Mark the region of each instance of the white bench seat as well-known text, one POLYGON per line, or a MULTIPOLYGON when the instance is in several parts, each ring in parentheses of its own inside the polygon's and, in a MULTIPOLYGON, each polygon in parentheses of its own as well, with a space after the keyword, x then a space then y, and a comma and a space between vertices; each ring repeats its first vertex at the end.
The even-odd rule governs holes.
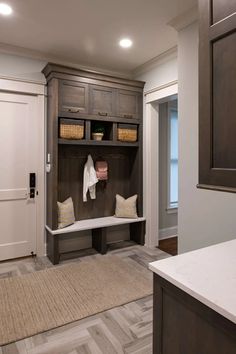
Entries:
POLYGON ((129 224, 130 234, 130 239, 134 241, 139 244, 143 245, 145 238, 145 217, 133 218, 119 218, 112 216, 108 216, 110 217, 105 217, 83 220, 78 221, 71 225, 62 229, 53 230, 46 225, 47 237, 47 254, 49 258, 53 264, 58 264, 60 259, 60 249, 59 244, 60 236, 80 231, 91 230, 92 236, 92 247, 100 253, 104 255, 107 251, 107 228, 113 226, 120 225, 129 224))
POLYGON ((110 227, 112 226, 128 224, 143 221, 145 221, 145 217, 133 218, 119 218, 112 216, 107 216, 109 217, 104 217, 91 219, 81 220, 76 222, 72 225, 69 226, 62 229, 52 230, 47 226, 46 225, 46 229, 53 235, 57 235, 60 234, 69 233, 88 230, 100 228, 105 227, 110 227))

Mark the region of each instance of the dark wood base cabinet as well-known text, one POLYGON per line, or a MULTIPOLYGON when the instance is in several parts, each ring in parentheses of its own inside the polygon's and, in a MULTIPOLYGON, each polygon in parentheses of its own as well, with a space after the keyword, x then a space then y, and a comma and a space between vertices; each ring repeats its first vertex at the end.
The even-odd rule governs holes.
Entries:
POLYGON ((153 353, 156 354, 236 354, 236 324, 230 321, 167 281, 154 273, 154 316, 153 321, 154 325, 153 330, 153 353))

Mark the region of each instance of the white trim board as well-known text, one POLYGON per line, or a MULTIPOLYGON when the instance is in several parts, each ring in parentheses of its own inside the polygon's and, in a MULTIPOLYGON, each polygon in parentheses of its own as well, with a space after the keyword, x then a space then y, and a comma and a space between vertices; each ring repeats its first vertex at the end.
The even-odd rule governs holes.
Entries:
POLYGON ((159 240, 167 239, 170 238, 174 237, 178 235, 178 228, 177 226, 173 226, 175 227, 171 227, 162 229, 159 230, 159 240))
POLYGON ((159 87, 160 88, 153 89, 145 93, 144 92, 146 99, 146 104, 149 103, 156 101, 160 101, 157 103, 162 103, 169 97, 176 95, 178 92, 178 81, 173 81, 166 84, 159 87))
POLYGON ((144 146, 143 150, 144 164, 144 209, 146 217, 146 234, 145 245, 150 248, 154 248, 158 246, 159 234, 158 236, 159 230, 159 155, 159 103, 163 102, 167 98, 178 94, 178 84, 176 81, 172 81, 145 95, 144 106, 145 117, 144 122, 144 146))
POLYGON ((150 89, 151 90, 144 91, 144 96, 148 95, 149 94, 154 93, 158 91, 163 90, 165 88, 167 88, 176 84, 178 84, 178 81, 176 80, 169 82, 166 84, 161 85, 161 86, 150 89))
POLYGON ((0 91, 7 91, 17 93, 23 93, 33 95, 45 95, 45 85, 42 83, 33 83, 23 79, 17 79, 5 77, 3 79, 0 75, 0 91))

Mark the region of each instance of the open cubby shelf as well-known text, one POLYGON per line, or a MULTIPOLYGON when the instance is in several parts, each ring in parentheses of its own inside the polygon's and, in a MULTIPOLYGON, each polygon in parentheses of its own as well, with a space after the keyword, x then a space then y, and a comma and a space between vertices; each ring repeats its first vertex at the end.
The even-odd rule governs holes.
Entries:
MULTIPOLYGON (((60 132, 58 139, 58 144, 81 145, 90 145, 113 146, 135 147, 139 147, 139 136, 140 124, 133 124, 123 123, 111 122, 100 120, 99 122, 95 120, 91 119, 90 121, 82 119, 80 119, 80 122, 84 122, 84 135, 83 139, 70 139, 60 138, 60 132), (118 139, 118 129, 121 125, 123 129, 125 128, 130 129, 130 127, 134 127, 137 131, 137 141, 133 142, 127 141, 122 141, 118 139), (104 129, 104 135, 102 140, 97 140, 93 139, 93 133, 98 125, 104 129)), ((61 121, 65 124, 66 120, 71 121, 78 121, 75 119, 71 120, 71 118, 61 118, 60 116, 58 123, 59 126, 61 121)))

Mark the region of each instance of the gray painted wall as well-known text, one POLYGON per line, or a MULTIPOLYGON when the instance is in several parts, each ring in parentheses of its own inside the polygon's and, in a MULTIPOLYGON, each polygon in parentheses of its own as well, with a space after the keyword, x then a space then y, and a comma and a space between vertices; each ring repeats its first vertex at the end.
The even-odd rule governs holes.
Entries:
POLYGON ((41 71, 45 66, 48 63, 45 61, 36 60, 25 57, 7 54, 0 53, 0 76, 9 78, 26 80, 31 81, 42 83, 46 82, 45 78, 41 71))
POLYGON ((134 79, 144 81, 145 85, 144 90, 145 92, 158 87, 162 85, 164 85, 170 82, 177 80, 178 76, 177 67, 177 50, 176 53, 172 55, 165 60, 163 58, 159 63, 158 61, 155 67, 152 66, 151 69, 148 69, 144 72, 140 74, 135 75, 134 79))

